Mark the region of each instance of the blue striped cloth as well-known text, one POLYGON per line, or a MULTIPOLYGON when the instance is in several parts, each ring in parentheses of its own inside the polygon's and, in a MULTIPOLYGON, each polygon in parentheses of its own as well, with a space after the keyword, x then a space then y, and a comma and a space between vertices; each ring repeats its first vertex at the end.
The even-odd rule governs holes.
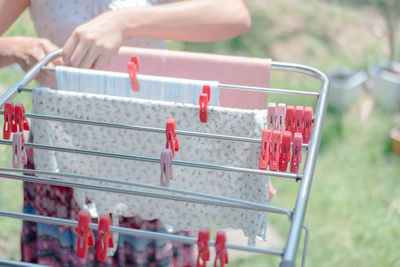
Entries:
POLYGON ((129 76, 127 73, 112 72, 104 71, 81 69, 62 66, 57 66, 56 69, 58 90, 82 92, 95 94, 110 95, 116 96, 158 100, 181 103, 199 104, 199 96, 203 86, 208 84, 211 88, 211 94, 210 105, 219 106, 219 83, 216 81, 207 81, 165 77, 137 74, 140 89, 138 92, 132 91, 129 76))

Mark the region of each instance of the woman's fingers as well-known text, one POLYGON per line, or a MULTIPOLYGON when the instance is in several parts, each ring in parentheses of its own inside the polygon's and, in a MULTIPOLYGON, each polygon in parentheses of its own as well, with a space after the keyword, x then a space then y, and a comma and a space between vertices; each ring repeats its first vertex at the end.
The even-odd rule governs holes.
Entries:
POLYGON ((64 63, 69 66, 71 65, 71 57, 75 50, 79 42, 79 36, 74 32, 71 36, 66 42, 63 48, 63 55, 62 55, 64 63))

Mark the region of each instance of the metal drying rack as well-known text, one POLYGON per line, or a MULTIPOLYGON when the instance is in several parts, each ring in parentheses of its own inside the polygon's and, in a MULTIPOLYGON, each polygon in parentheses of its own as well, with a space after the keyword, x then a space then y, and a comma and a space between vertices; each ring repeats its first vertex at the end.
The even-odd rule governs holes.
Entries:
MULTIPOLYGON (((327 76, 319 70, 305 65, 277 62, 272 62, 271 70, 296 72, 319 79, 322 83, 320 90, 316 92, 244 86, 225 84, 219 84, 219 88, 227 88, 236 90, 306 96, 318 98, 314 121, 313 131, 309 143, 301 146, 307 153, 302 174, 296 174, 202 163, 177 160, 173 160, 171 164, 193 168, 198 168, 263 175, 301 181, 294 209, 292 210, 265 204, 195 192, 134 182, 105 179, 107 178, 35 170, 0 168, 0 178, 11 179, 62 186, 99 190, 117 193, 142 196, 188 202, 262 211, 287 215, 290 223, 290 230, 284 250, 258 248, 253 246, 241 246, 227 243, 225 248, 251 252, 274 255, 282 258, 280 267, 294 267, 302 229, 305 228, 305 235, 302 259, 302 266, 304 266, 308 242, 309 229, 303 224, 313 177, 322 131, 322 125, 326 110, 329 82, 327 76), (82 179, 130 186, 161 191, 158 193, 104 186, 57 180, 40 177, 40 175, 49 175, 82 179), (18 174, 18 173, 33 174, 37 176, 18 174), (171 195, 170 192, 177 193, 182 195, 171 195)), ((0 108, 4 108, 5 103, 13 98, 19 93, 33 90, 25 87, 41 71, 54 71, 54 68, 45 67, 48 63, 61 55, 62 49, 49 54, 24 75, 20 80, 0 97, 0 108)), ((24 147, 29 148, 65 152, 156 163, 160 162, 160 158, 126 154, 111 153, 31 143, 25 143, 24 147)), ((27 113, 27 118, 73 123, 116 128, 129 130, 165 133, 165 129, 94 121, 27 113)), ((196 244, 197 238, 112 226, 110 231, 117 233, 147 238, 176 241, 188 244, 196 244)), ((78 221, 7 211, 0 211, 0 216, 56 225, 77 227, 78 221)), ((180 135, 254 143, 260 143, 262 139, 177 130, 175 134, 180 135)), ((39 266, 0 259, 0 265, 15 266, 39 266)), ((1 145, 12 145, 12 141, 0 140, 1 145)), ((98 224, 91 223, 90 228, 97 230, 98 224)), ((214 246, 216 241, 209 241, 209 246, 214 246)), ((4 114, 4 110, 0 110, 0 115, 4 114)))

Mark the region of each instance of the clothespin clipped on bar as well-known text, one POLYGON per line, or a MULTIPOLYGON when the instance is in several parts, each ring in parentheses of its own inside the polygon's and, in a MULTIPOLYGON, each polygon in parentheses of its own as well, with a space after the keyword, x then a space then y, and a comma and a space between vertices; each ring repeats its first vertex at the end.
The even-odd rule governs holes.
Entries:
POLYGON ((29 131, 29 124, 25 116, 25 109, 23 105, 24 104, 16 104, 15 106, 14 113, 14 117, 16 126, 20 129, 18 129, 19 132, 23 132, 25 130, 29 131))
POLYGON ((272 134, 272 140, 270 148, 270 170, 273 171, 277 171, 279 166, 280 152, 281 137, 281 133, 279 130, 275 130, 272 134))
POLYGON ((197 239, 198 253, 196 267, 206 267, 207 263, 208 260, 209 262, 209 256, 210 258, 208 243, 210 236, 209 229, 205 228, 201 228, 199 231, 198 240, 197 239))
POLYGON ((281 134, 282 136, 285 130, 285 126, 286 110, 286 104, 282 103, 280 103, 278 104, 277 113, 277 129, 281 131, 281 134))
POLYGON ((276 104, 274 103, 269 103, 268 108, 268 124, 267 128, 273 130, 277 129, 277 111, 276 104))
POLYGON ((25 148, 23 147, 24 141, 23 132, 17 132, 13 134, 12 143, 13 155, 12 162, 13 168, 20 168, 22 164, 27 164, 27 157, 25 148))
POLYGON ((79 213, 78 226, 77 230, 78 234, 77 245, 77 257, 83 259, 85 259, 87 255, 89 245, 91 247, 95 246, 94 245, 94 235, 92 229, 90 229, 89 225, 91 221, 91 218, 89 212, 85 210, 81 210, 79 213))
POLYGON ((290 163, 291 155, 291 147, 292 137, 292 133, 288 131, 285 131, 283 135, 281 146, 281 151, 279 163, 279 171, 284 172, 286 172, 289 161, 290 163))
POLYGON ((302 138, 302 134, 300 133, 295 133, 294 135, 292 149, 292 155, 290 167, 290 172, 293 173, 297 173, 298 171, 299 166, 301 163, 302 157, 301 150, 303 141, 302 138))
POLYGON ((166 144, 166 148, 170 148, 172 152, 172 158, 174 158, 174 155, 175 151, 179 151, 179 146, 178 139, 176 135, 176 130, 177 128, 175 119, 168 119, 166 125, 166 140, 167 140, 166 144))
POLYGON ((160 161, 161 171, 160 180, 160 184, 161 186, 168 187, 169 185, 169 180, 172 179, 172 162, 171 164, 172 156, 172 152, 170 149, 166 148, 161 152, 160 161))
POLYGON ((262 134, 261 145, 261 151, 259 161, 259 169, 261 169, 266 170, 269 164, 270 153, 270 149, 272 138, 272 130, 266 129, 264 129, 262 134))
POLYGON ((107 258, 107 251, 109 247, 113 249, 114 245, 112 233, 109 229, 111 225, 111 219, 109 215, 107 214, 101 214, 98 228, 97 251, 96 249, 97 260, 100 261, 105 262, 107 258))
POLYGON ((9 140, 11 136, 11 132, 15 132, 17 131, 15 122, 14 117, 14 104, 11 102, 9 101, 5 103, 4 110, 4 117, 3 134, 3 138, 9 140))
POLYGON ((132 91, 139 91, 139 82, 137 76, 137 75, 139 72, 139 64, 138 57, 136 56, 132 56, 131 59, 131 61, 127 63, 127 68, 130 79, 131 87, 132 91))
POLYGON ((295 129, 295 107, 292 105, 288 105, 286 111, 285 129, 293 134, 295 129))
POLYGON ((305 107, 304 115, 303 134, 303 141, 304 143, 308 143, 311 137, 311 135, 313 127, 313 111, 312 107, 305 107))
POLYGON ((220 266, 223 267, 224 267, 224 265, 228 263, 228 256, 225 244, 226 242, 226 235, 224 231, 217 231, 216 237, 215 244, 216 257, 214 263, 214 267, 217 267, 218 265, 218 259, 220 262, 220 266))
POLYGON ((303 131, 304 112, 304 107, 302 106, 296 106, 295 115, 295 132, 298 133, 302 133, 303 131))
POLYGON ((199 100, 200 111, 199 113, 200 121, 205 123, 206 121, 207 123, 208 111, 208 107, 210 100, 211 94, 211 90, 210 86, 206 85, 204 85, 202 89, 202 93, 200 93, 199 100))

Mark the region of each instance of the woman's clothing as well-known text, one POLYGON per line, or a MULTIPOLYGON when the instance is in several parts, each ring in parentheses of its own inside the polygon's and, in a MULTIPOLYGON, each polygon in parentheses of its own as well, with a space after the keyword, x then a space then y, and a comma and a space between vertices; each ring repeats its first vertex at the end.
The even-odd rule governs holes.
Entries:
MULTIPOLYGON (((114 256, 110 256, 106 263, 97 262, 95 249, 90 247, 86 260, 77 259, 75 250, 77 238, 75 229, 39 223, 23 222, 21 249, 22 261, 54 266, 174 266, 192 266, 193 260, 192 247, 167 241, 163 241, 119 235, 118 247, 114 256)), ((49 39, 61 48, 74 29, 81 24, 86 22, 104 12, 120 8, 143 7, 167 2, 164 0, 69 0, 30 0, 30 11, 38 36, 49 39)), ((73 197, 73 188, 24 182, 24 212, 28 213, 74 220, 78 220, 79 207, 73 197)), ((166 231, 162 224, 158 220, 146 221, 137 216, 128 218, 120 217, 120 226, 138 229, 162 232, 166 231)), ((156 48, 165 48, 165 41, 138 37, 133 37, 124 41, 123 45, 156 48)), ((34 170, 34 163, 30 161, 26 167, 34 170)), ((186 235, 190 233, 181 233, 186 235)))
MULTIPOLYGON (((78 26, 107 11, 123 8, 127 8, 144 7, 168 2, 165 0, 67 0, 30 0, 30 9, 31 17, 35 24, 35 28, 39 37, 50 39, 55 44, 62 47, 73 31, 78 26)), ((141 37, 130 37, 124 41, 123 46, 130 46, 154 48, 165 48, 165 41, 141 37)))

